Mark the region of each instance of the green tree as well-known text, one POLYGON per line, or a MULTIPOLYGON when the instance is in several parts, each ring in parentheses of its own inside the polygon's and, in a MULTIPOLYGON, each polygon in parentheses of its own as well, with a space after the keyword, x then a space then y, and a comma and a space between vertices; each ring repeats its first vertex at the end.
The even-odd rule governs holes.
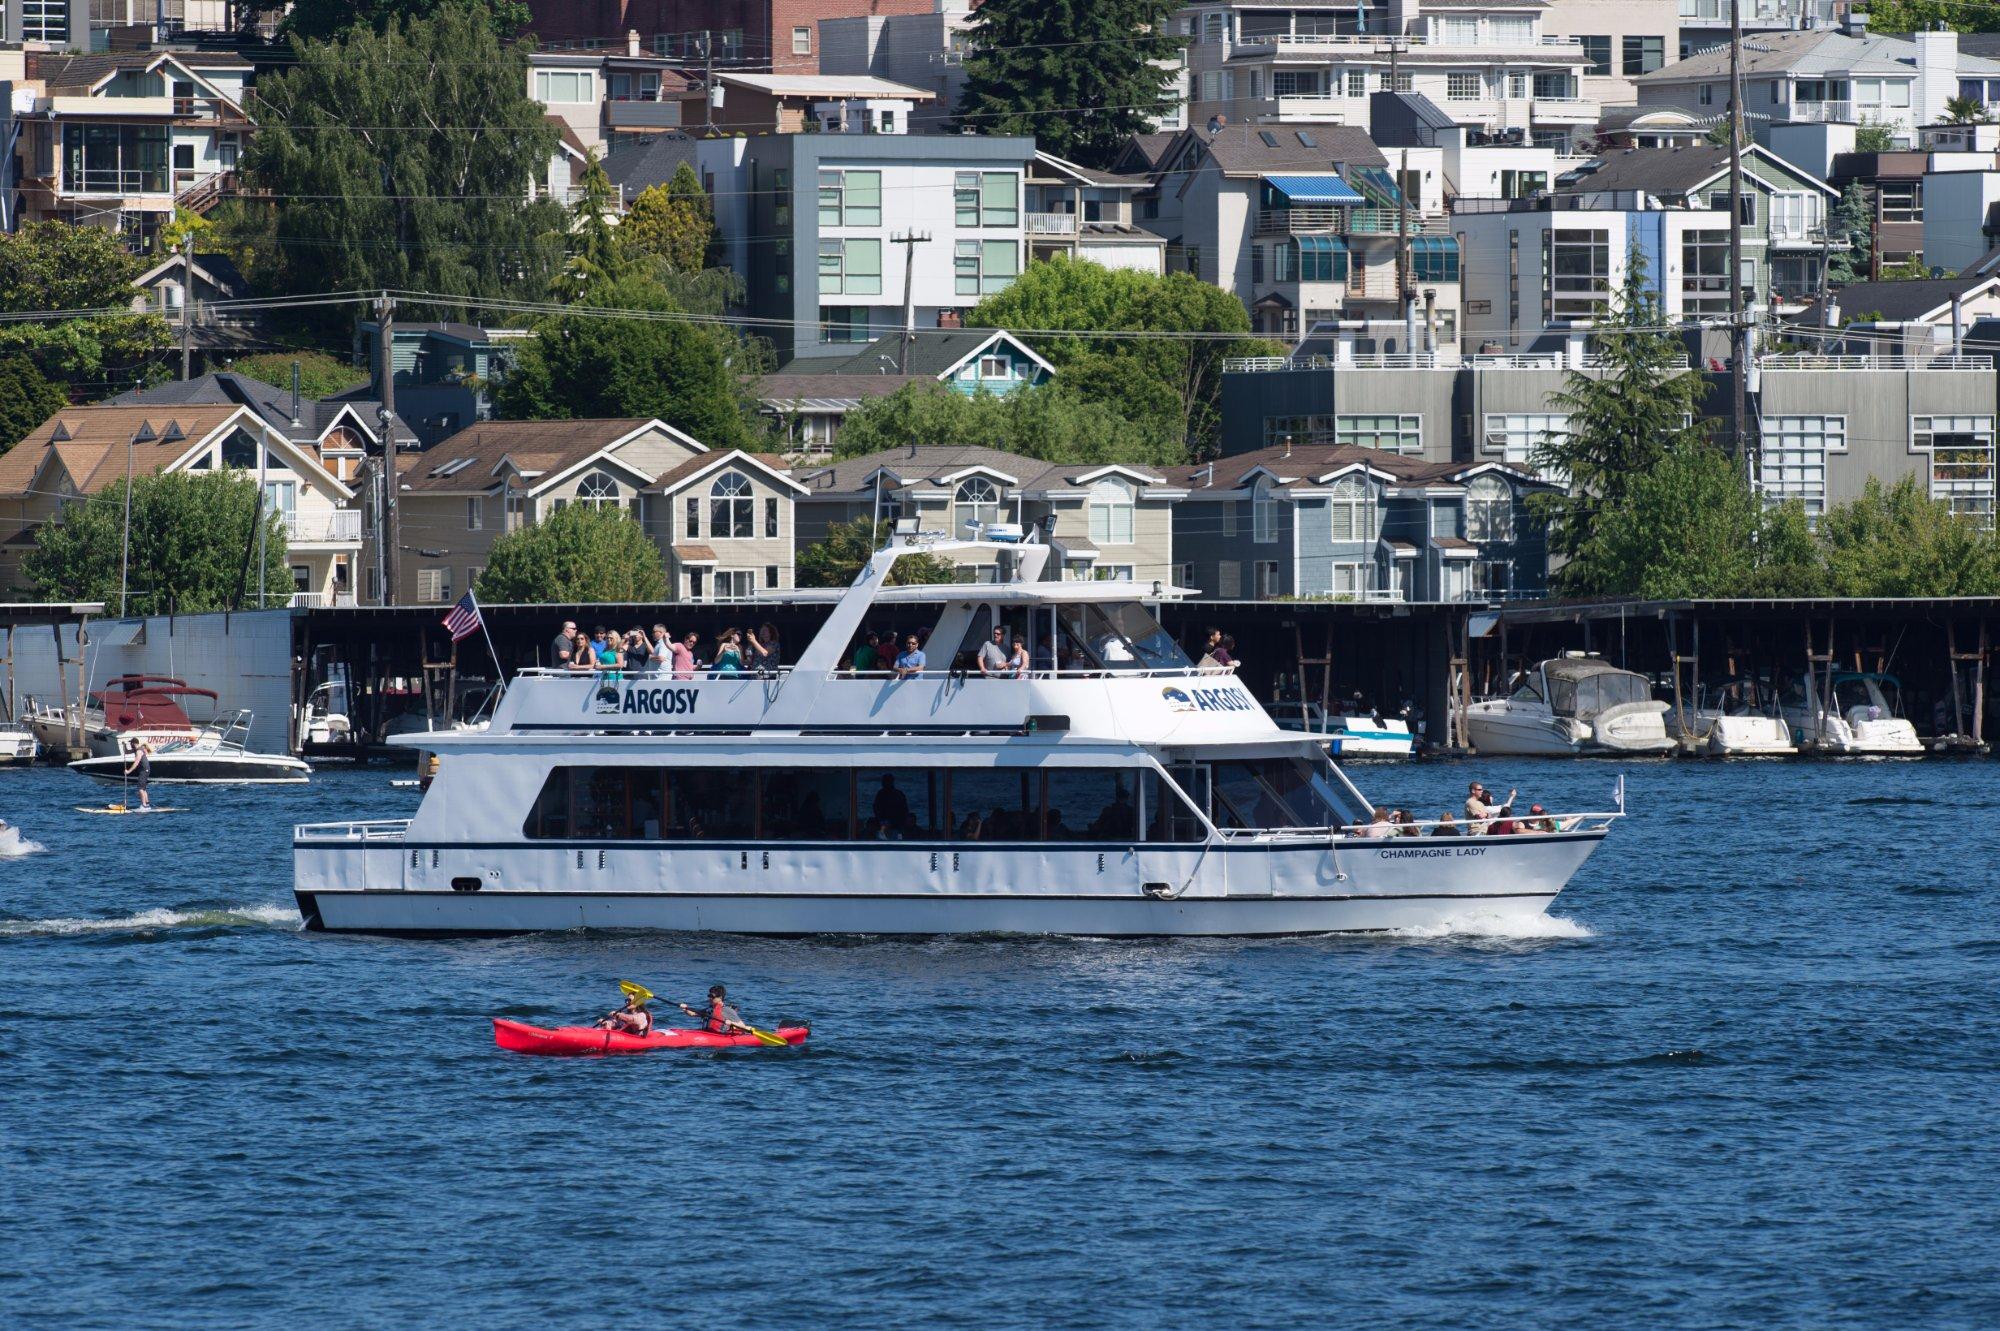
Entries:
POLYGON ((532 17, 524 0, 295 0, 283 25, 283 34, 305 40, 330 40, 357 26, 383 30, 395 19, 424 19, 450 7, 482 10, 501 34, 511 37, 525 31, 532 17))
POLYGON ((354 366, 343 360, 320 351, 301 350, 292 352, 268 352, 237 358, 230 367, 234 372, 288 391, 291 386, 292 367, 296 363, 300 370, 301 394, 304 398, 317 400, 367 384, 372 377, 369 369, 354 366))
POLYGON ((1819 595, 1823 580, 1802 507, 1795 503, 1768 510, 1748 484, 1741 467, 1710 443, 1696 443, 1674 448, 1630 482, 1620 503, 1601 509, 1595 517, 1592 549, 1598 591, 1654 599, 1819 595))
POLYGON ((1175 0, 988 0, 974 11, 964 87, 957 109, 960 126, 982 134, 1033 135, 1040 149, 1089 166, 1108 167, 1131 134, 1149 130, 1172 108, 1168 89, 1178 67, 1183 41, 1170 33, 1175 0))
POLYGON ((68 404, 68 396, 61 386, 49 380, 27 356, 12 355, 0 359, 0 453, 10 450, 24 437, 68 404))
POLYGON ((535 339, 522 345, 513 369, 495 390, 502 413, 518 419, 658 417, 715 449, 758 446, 766 437, 737 370, 738 345, 725 331, 688 321, 660 285, 638 275, 629 275, 591 289, 584 303, 592 309, 624 311, 630 314, 569 313, 535 323, 535 339))
POLYGON ((551 294, 566 302, 575 302, 593 287, 612 281, 623 275, 630 266, 611 216, 617 207, 617 191, 594 152, 588 153, 578 186, 578 196, 570 208, 566 235, 567 260, 551 283, 551 294))
POLYGON ((963 394, 937 384, 918 383, 864 403, 845 417, 835 445, 838 457, 849 457, 914 445, 948 444, 985 446, 1048 462, 1173 464, 1182 458, 1177 444, 1150 437, 1106 404, 1084 399, 1056 384, 1020 389, 1004 397, 988 393, 963 394))
MULTIPOLYGON (((1862 597, 1985 596, 2000 594, 2000 534, 1985 530, 1969 519, 1952 513, 1948 504, 1925 494, 1914 477, 1907 477, 1887 487, 1877 478, 1868 479, 1861 497, 1828 510, 1820 525, 1830 577, 1829 595, 1862 597)), ((1933 460, 1933 468, 1955 468, 1961 462, 1942 451, 1933 460)))
POLYGON ((96 396, 142 383, 155 356, 170 344, 169 328, 158 315, 131 313, 135 291, 130 282, 145 268, 144 262, 126 250, 115 233, 99 228, 52 221, 30 224, 13 233, 0 233, 0 313, 21 314, 62 311, 100 311, 104 313, 50 321, 0 321, 0 355, 27 355, 45 375, 96 396))
POLYGON ((2000 17, 1982 0, 1870 0, 1868 15, 1871 34, 1901 34, 1943 29, 1961 33, 2000 32, 2000 17))
POLYGON ((1601 368, 1571 370, 1552 401, 1570 417, 1567 432, 1546 436, 1533 453, 1536 466, 1565 477, 1567 488, 1530 497, 1530 510, 1549 523, 1550 550, 1570 560, 1555 578, 1561 592, 1585 594, 1613 589, 1617 568, 1598 547, 1597 514, 1624 507, 1629 487, 1673 452, 1704 445, 1707 432, 1698 412, 1709 390, 1705 381, 1688 367, 1686 350, 1678 338, 1661 330, 1666 323, 1642 253, 1636 247, 1628 254, 1626 279, 1599 324, 1595 346, 1601 368))
MULTIPOLYGON (((195 613, 231 608, 241 586, 245 605, 253 604, 259 572, 244 559, 255 533, 258 493, 254 478, 230 471, 141 476, 131 486, 129 609, 132 614, 195 613)), ((46 599, 120 603, 126 487, 121 479, 37 530, 35 547, 23 559, 22 570, 46 599)), ((264 585, 289 595, 293 584, 287 565, 287 533, 281 516, 266 508, 264 585)))
POLYGON ((1928 279, 1932 273, 1920 254, 1911 256, 1901 263, 1884 267, 1881 273, 1881 281, 1907 281, 1928 279))
POLYGON ((1894 131, 1893 126, 1864 118, 1856 129, 1854 151, 1861 153, 1885 153, 1895 150, 1894 131))
POLYGON ((1866 280, 1870 271, 1873 246, 1873 206, 1867 190, 1858 180, 1850 184, 1834 209, 1829 228, 1833 240, 1846 242, 1848 249, 1830 254, 1828 275, 1830 284, 1839 287, 1866 280))
POLYGON ((535 524, 521 527, 496 539, 476 588, 479 599, 494 603, 563 602, 626 602, 664 600, 668 591, 660 550, 637 522, 620 509, 570 504, 535 524))
POLYGON ((1021 334, 1058 369, 1057 381, 1074 394, 1109 405, 1163 445, 1171 440, 1197 455, 1214 452, 1218 442, 1221 371, 1224 358, 1279 350, 1268 343, 1244 340, 1250 331, 1248 315, 1236 296, 1184 272, 1160 276, 1061 257, 1033 264, 1003 291, 981 301, 966 318, 969 326, 1030 330, 1103 329, 1113 336, 1065 335, 1033 330, 1021 334), (1118 333, 1154 334, 1142 337, 1118 337, 1118 333))
MULTIPOLYGON (((869 558, 889 541, 891 523, 876 523, 866 516, 831 526, 825 539, 798 551, 795 576, 800 587, 845 587, 851 584, 869 558)), ((956 564, 933 554, 920 553, 901 557, 892 568, 887 580, 891 586, 956 582, 956 564)))
POLYGON ((200 253, 206 238, 215 230, 215 224, 201 213, 177 207, 171 220, 162 226, 156 234, 153 243, 157 254, 178 253, 186 240, 193 238, 195 252, 200 253))
POLYGON ((631 250, 660 260, 671 273, 690 274, 704 270, 714 229, 711 203, 690 163, 681 162, 670 181, 648 187, 636 197, 619 229, 619 236, 631 250))
MULTIPOLYGON (((382 31, 356 26, 331 41, 292 40, 289 67, 259 84, 259 129, 245 152, 242 167, 254 187, 272 198, 269 234, 252 270, 263 286, 281 293, 392 289, 472 296, 543 295, 559 264, 566 216, 559 203, 527 200, 529 184, 543 176, 559 141, 541 106, 528 96, 528 47, 503 43, 482 9, 445 4, 429 17, 391 20, 382 31)), ((316 316, 330 328, 352 318, 345 307, 327 307, 316 316)), ((447 299, 436 307, 443 313, 463 313, 447 299)))
POLYGON ((1944 122, 1950 124, 1969 124, 1982 122, 1987 119, 1987 109, 1978 99, 1964 96, 1948 98, 1945 108, 1944 122))

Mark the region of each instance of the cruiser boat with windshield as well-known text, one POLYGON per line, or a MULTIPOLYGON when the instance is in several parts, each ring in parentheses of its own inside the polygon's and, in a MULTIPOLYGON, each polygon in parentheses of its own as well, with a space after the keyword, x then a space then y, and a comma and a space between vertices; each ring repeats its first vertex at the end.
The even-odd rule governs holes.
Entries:
POLYGON ((1834 672, 1831 676, 1830 700, 1822 707, 1820 677, 1809 671, 1789 682, 1781 701, 1783 716, 1793 730, 1798 746, 1804 750, 1855 756, 1919 756, 1925 751, 1913 724, 1901 716, 1899 681, 1893 675, 1856 672, 1834 672))
POLYGON ((1797 753, 1790 727, 1777 706, 1777 695, 1766 680, 1747 676, 1709 680, 1697 688, 1693 702, 1669 714, 1668 724, 1687 752, 1718 757, 1784 756, 1797 753))
POLYGON ((1476 752, 1489 755, 1592 755, 1635 756, 1668 754, 1675 746, 1663 723, 1668 704, 1655 701, 1646 678, 1584 653, 1571 652, 1545 661, 1518 676, 1509 697, 1472 704, 1466 711, 1466 735, 1476 752))
POLYGON ((1252 935, 1448 927, 1457 919, 1516 921, 1541 915, 1607 833, 1618 812, 1565 815, 1551 832, 1512 836, 1373 839, 1360 834, 1371 807, 1313 736, 1282 731, 1232 673, 1193 664, 1144 603, 1185 593, 1152 583, 1041 581, 1051 549, 1041 539, 944 541, 905 529, 871 558, 792 666, 763 674, 593 676, 530 670, 510 681, 487 729, 410 736, 442 760, 414 818, 304 825, 294 829, 295 898, 309 928, 436 935, 587 928, 698 930, 771 935, 1017 933, 1095 936, 1252 935), (888 586, 895 560, 922 551, 1000 561, 1001 582, 888 586), (886 627, 927 638, 925 667, 907 674, 849 669, 857 634, 886 627), (971 657, 997 624, 1032 643, 1032 667, 1012 678, 983 677, 971 657))
POLYGON ((243 784, 290 784, 308 781, 312 770, 306 762, 290 755, 258 752, 246 747, 254 714, 244 709, 225 721, 215 721, 188 732, 155 733, 132 730, 118 734, 119 747, 107 754, 99 754, 69 763, 70 770, 110 785, 129 782, 127 768, 138 743, 145 742, 151 747, 150 779, 157 783, 230 785, 243 784))

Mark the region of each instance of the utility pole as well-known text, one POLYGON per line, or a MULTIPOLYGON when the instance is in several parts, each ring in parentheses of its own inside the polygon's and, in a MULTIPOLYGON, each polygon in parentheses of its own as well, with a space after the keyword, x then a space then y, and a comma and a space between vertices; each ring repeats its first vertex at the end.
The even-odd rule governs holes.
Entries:
POLYGON ((194 283, 192 258, 194 237, 191 230, 183 239, 182 247, 183 267, 183 299, 181 313, 181 381, 190 379, 191 355, 191 325, 194 283))
POLYGON ((120 618, 126 618, 129 585, 130 528, 135 447, 138 442, 152 442, 156 437, 149 422, 142 422, 139 428, 128 440, 127 462, 125 484, 123 525, 121 552, 120 618))
POLYGON ((904 231, 901 235, 891 235, 891 243, 905 246, 905 263, 903 305, 903 331, 898 353, 898 373, 905 376, 909 373, 909 353, 915 337, 914 308, 914 253, 916 244, 929 242, 932 238, 929 232, 904 231))
POLYGON ((1747 405, 1748 363, 1750 340, 1746 317, 1742 275, 1742 144, 1745 125, 1741 71, 1742 25, 1740 0, 1731 0, 1731 35, 1729 59, 1729 193, 1730 199, 1729 238, 1730 324, 1732 381, 1731 445, 1740 463, 1748 463, 1747 405))
POLYGON ((1397 278, 1399 303, 1404 317, 1404 352, 1415 355, 1415 295, 1410 252, 1408 184, 1409 178, 1408 150, 1403 148, 1397 182, 1398 211, 1397 278))
POLYGON ((702 50, 704 61, 704 89, 705 131, 712 134, 714 127, 714 117, 715 95, 713 43, 711 30, 704 30, 702 36, 702 50))
POLYGON ((380 605, 394 605, 398 539, 396 493, 399 482, 394 425, 393 338, 394 299, 385 293, 377 298, 380 406, 378 412, 382 447, 381 490, 378 529, 378 568, 381 579, 380 605))

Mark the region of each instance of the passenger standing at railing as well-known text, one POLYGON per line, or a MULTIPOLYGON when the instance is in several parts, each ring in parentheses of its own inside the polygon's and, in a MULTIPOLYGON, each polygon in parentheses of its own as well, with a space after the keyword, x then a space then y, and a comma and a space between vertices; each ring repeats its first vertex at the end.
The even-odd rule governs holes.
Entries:
POLYGON ((875 632, 870 631, 864 635, 863 639, 853 652, 851 659, 851 669, 856 675, 872 673, 878 669, 880 660, 878 646, 879 638, 875 632))
POLYGON ((714 671, 717 676, 733 676, 742 673, 743 663, 737 632, 732 629, 725 633, 720 643, 714 663, 714 671))
POLYGON ((622 680, 623 653, 618 639, 610 636, 602 625, 593 630, 591 643, 599 672, 608 683, 622 680))
POLYGON ((764 668, 774 671, 782 665, 782 643, 779 630, 775 624, 766 621, 757 629, 757 637, 765 651, 766 657, 762 663, 764 668))
POLYGON ((566 667, 572 672, 594 674, 597 670, 595 651, 589 637, 579 630, 573 638, 571 650, 566 667))
POLYGON ((635 674, 645 673, 649 670, 650 652, 650 644, 643 630, 635 624, 624 637, 623 646, 626 667, 635 674))
POLYGON ((572 662, 577 629, 574 621, 564 621, 561 630, 552 643, 549 664, 551 668, 561 669, 568 668, 572 662))
POLYGON ((981 645, 977 655, 977 668, 982 676, 988 678, 1007 678, 1011 673, 1009 656, 1005 641, 1005 628, 997 624, 992 628, 989 640, 981 645))
POLYGON ((676 680, 692 680, 695 676, 695 660, 694 651, 699 635, 691 630, 679 641, 672 643, 671 650, 671 657, 673 676, 676 680))
POLYGON ((1017 633, 1013 635, 1010 663, 1014 679, 1027 679, 1031 666, 1030 656, 1024 635, 1017 633))
POLYGON ((664 625, 657 624, 653 627, 650 656, 654 675, 664 676, 670 673, 674 665, 674 644, 664 625))
POLYGON ((903 652, 895 659, 895 673, 898 680, 905 680, 920 676, 926 667, 926 658, 917 638, 912 635, 905 638, 903 652))

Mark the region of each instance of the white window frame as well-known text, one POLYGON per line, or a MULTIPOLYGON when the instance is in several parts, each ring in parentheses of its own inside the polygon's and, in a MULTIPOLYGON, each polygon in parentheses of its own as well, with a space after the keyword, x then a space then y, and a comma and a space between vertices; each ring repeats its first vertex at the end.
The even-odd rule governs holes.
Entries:
POLYGON ((1422 452, 1422 417, 1418 415, 1376 414, 1343 414, 1335 417, 1335 445, 1365 447, 1388 452, 1418 454, 1422 452), (1393 440, 1392 445, 1385 445, 1382 440, 1393 440))
POLYGON ((794 26, 792 30, 792 53, 796 56, 808 56, 812 54, 813 47, 812 30, 811 26, 794 26))
POLYGON ((1252 563, 1253 584, 1252 589, 1252 598, 1258 600, 1269 600, 1281 595, 1281 573, 1279 560, 1259 560, 1252 563))
POLYGON ((1268 478, 1260 478, 1252 492, 1253 542, 1260 544, 1275 543, 1278 539, 1277 486, 1268 478))
POLYGON ((548 69, 536 71, 536 99, 546 105, 581 105, 597 102, 596 77, 593 71, 548 69), (582 94, 575 97, 553 95, 558 86, 582 94))
POLYGON ((1115 477, 1105 477, 1091 486, 1088 502, 1089 533, 1092 543, 1101 546, 1132 545, 1135 541, 1136 488, 1129 482, 1115 477))
POLYGON ((1365 599, 1370 589, 1372 564, 1360 561, 1341 561, 1330 565, 1328 589, 1331 596, 1336 599, 1365 599))
POLYGON ((451 569, 447 566, 420 567, 417 572, 417 600, 424 603, 444 603, 453 599, 451 595, 451 569))
POLYGON ((483 529, 483 499, 478 496, 468 496, 466 502, 466 530, 471 531, 479 531, 483 529))
POLYGON ((1933 499, 1947 503, 1955 514, 1970 518, 1984 529, 1992 529, 1995 522, 1996 465, 1995 418, 1991 416, 1912 416, 1911 451, 1930 456, 1929 494, 1933 499), (1940 451, 1954 455, 1943 465, 1964 470, 1967 474, 1939 477, 1940 451), (1937 444, 1938 436, 1969 439, 1968 443, 1937 444))
POLYGON ((974 476, 961 481, 954 489, 952 508, 953 521, 952 525, 953 539, 963 539, 970 523, 977 523, 982 526, 1005 521, 1005 502, 999 486, 988 477, 974 476))
POLYGON ((1366 481, 1356 475, 1338 479, 1330 489, 1328 501, 1328 520, 1329 542, 1339 544, 1362 543, 1373 539, 1369 517, 1369 487, 1366 481))
POLYGON ((710 539, 753 539, 755 534, 755 499, 750 481, 738 471, 728 471, 714 481, 709 488, 709 507, 708 522, 710 539))
POLYGON ((1816 519, 1826 511, 1828 454, 1847 452, 1847 418, 1843 416, 1768 416, 1761 425, 1758 464, 1758 489, 1766 503, 1774 506, 1794 499, 1801 501, 1809 517, 1816 519))
POLYGON ((576 504, 598 510, 622 507, 621 491, 615 479, 601 471, 594 470, 580 480, 574 500, 576 504))
POLYGON ((1497 454, 1509 464, 1534 469, 1533 455, 1547 437, 1568 434, 1570 417, 1565 413, 1487 413, 1484 418, 1483 451, 1488 454, 1497 454), (1503 437, 1500 443, 1491 442, 1496 435, 1503 437))
POLYGON ((1464 540, 1487 542, 1513 542, 1516 538, 1514 515, 1514 496, 1512 487, 1498 477, 1489 475, 1475 478, 1467 484, 1464 502, 1464 540))

